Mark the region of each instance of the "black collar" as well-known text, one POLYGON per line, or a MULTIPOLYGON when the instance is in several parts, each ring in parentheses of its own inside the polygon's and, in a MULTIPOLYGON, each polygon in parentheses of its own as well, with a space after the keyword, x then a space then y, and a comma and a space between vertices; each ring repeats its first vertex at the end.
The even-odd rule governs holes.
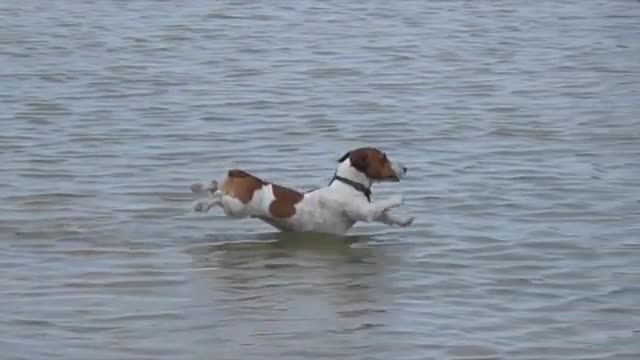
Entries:
POLYGON ((372 193, 370 188, 365 187, 363 184, 354 181, 337 175, 334 175, 333 179, 331 180, 330 184, 335 180, 339 181, 352 187, 356 190, 364 194, 368 201, 370 202, 371 200, 370 198, 372 193))

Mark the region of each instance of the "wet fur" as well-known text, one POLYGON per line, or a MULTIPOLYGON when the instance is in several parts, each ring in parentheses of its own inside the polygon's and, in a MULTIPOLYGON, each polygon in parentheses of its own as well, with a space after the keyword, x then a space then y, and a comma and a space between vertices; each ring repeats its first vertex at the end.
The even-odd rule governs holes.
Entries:
MULTIPOLYGON (((219 187, 217 181, 211 181, 208 185, 194 184, 191 188, 194 193, 208 196, 194 203, 194 210, 198 212, 206 212, 215 206, 220 206, 226 215, 232 218, 239 219, 250 217, 259 219, 282 231, 302 231, 338 234, 345 234, 356 222, 380 222, 388 225, 409 226, 413 221, 413 217, 405 217, 392 214, 390 210, 402 205, 404 201, 401 195, 397 195, 387 199, 371 202, 360 192, 350 186, 336 180, 327 186, 310 192, 304 193, 279 185, 271 183, 242 170, 235 169, 229 171, 219 187)), ((362 148, 347 153, 339 159, 339 164, 336 174, 369 188, 374 181, 398 181, 406 170, 403 166, 390 163, 385 154, 374 148, 362 148)))

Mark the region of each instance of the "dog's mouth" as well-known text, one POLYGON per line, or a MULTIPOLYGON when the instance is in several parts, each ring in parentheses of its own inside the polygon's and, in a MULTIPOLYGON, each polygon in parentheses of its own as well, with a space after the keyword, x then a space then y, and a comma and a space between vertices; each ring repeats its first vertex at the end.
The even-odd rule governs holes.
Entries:
POLYGON ((397 175, 391 175, 382 179, 381 181, 386 182, 398 182, 400 181, 400 177, 397 175))
POLYGON ((397 164, 392 166, 393 172, 393 174, 387 177, 385 180, 393 182, 399 182, 401 178, 403 178, 406 174, 408 170, 407 167, 404 166, 400 164, 397 164))
POLYGON ((400 181, 403 176, 401 175, 396 174, 392 174, 378 179, 377 181, 382 182, 400 182, 400 181))

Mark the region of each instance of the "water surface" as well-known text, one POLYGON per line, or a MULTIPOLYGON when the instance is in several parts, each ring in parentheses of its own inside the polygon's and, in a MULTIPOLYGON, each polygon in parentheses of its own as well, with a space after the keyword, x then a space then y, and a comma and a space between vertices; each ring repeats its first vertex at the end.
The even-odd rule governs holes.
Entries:
POLYGON ((265 2, 55 1, 8 1, 0 4, 0 304, 0 348, 7 359, 640 359, 640 3, 636 1, 465 1, 265 2), (333 174, 336 159, 349 149, 364 145, 378 146, 409 166, 409 177, 401 183, 376 186, 374 198, 403 193, 407 204, 399 210, 417 217, 406 230, 365 223, 357 226, 348 240, 318 236, 283 236, 259 221, 230 221, 218 210, 205 215, 192 213, 189 184, 219 176, 227 167, 240 166, 270 180, 305 190, 324 185, 333 174))

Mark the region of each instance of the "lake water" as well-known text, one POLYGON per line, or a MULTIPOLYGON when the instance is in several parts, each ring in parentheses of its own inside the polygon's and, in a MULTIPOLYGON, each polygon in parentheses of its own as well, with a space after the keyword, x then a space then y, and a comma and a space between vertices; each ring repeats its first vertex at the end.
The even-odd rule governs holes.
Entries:
POLYGON ((0 5, 0 256, 0 347, 3 359, 640 359, 640 2, 627 0, 595 1, 304 1, 70 1, 4 0, 0 5), (399 210, 417 217, 409 229, 360 223, 347 240, 322 236, 282 235, 257 220, 228 220, 218 208, 205 215, 193 213, 189 184, 218 177, 230 166, 240 166, 264 178, 304 190, 327 184, 342 153, 362 145, 378 146, 410 167, 406 181, 376 186, 374 199, 403 193, 407 203, 399 210))

